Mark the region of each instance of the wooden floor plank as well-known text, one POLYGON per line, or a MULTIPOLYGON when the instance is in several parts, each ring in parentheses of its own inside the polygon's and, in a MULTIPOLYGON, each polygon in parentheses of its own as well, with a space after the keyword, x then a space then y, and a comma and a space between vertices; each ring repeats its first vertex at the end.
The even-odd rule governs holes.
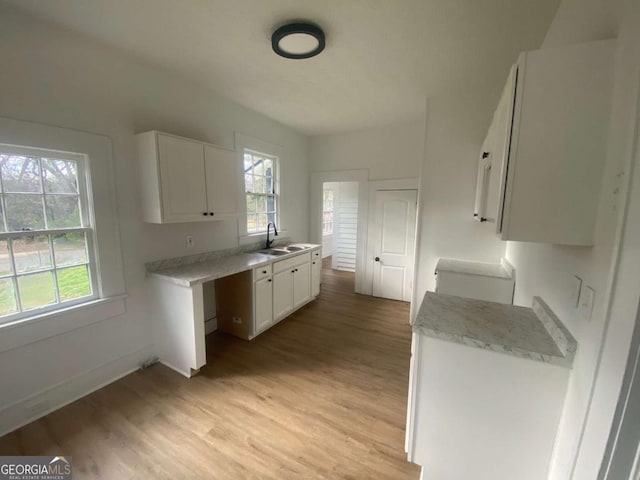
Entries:
POLYGON ((0 454, 72 454, 76 478, 140 479, 155 478, 269 479, 419 479, 419 468, 407 462, 403 449, 410 347, 409 308, 405 303, 354 294, 354 274, 332 270, 325 258, 320 297, 249 343, 219 332, 207 337, 207 364, 195 378, 186 379, 160 364, 130 375, 0 439, 0 454))

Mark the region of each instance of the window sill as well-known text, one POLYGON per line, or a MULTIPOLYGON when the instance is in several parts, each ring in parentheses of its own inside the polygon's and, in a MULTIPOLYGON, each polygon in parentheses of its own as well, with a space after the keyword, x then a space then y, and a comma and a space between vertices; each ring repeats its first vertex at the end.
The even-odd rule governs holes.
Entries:
POLYGON ((7 324, 0 325, 0 353, 55 336, 125 313, 125 304, 126 294, 94 300, 84 303, 18 320, 7 324))

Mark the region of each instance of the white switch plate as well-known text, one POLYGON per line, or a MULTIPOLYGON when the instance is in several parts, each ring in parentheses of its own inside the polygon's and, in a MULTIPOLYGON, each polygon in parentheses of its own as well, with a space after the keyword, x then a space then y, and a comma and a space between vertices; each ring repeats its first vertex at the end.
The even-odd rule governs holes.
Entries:
POLYGON ((581 291, 580 297, 579 306, 580 315, 586 320, 590 320, 593 308, 594 301, 595 297, 595 292, 592 288, 588 286, 584 286, 581 291))
POLYGON ((572 277, 571 303, 574 308, 578 308, 580 304, 579 302, 582 285, 582 279, 576 275, 572 277))
POLYGON ((189 248, 193 247, 194 243, 193 239, 193 235, 189 234, 187 235, 186 236, 186 244, 189 248))

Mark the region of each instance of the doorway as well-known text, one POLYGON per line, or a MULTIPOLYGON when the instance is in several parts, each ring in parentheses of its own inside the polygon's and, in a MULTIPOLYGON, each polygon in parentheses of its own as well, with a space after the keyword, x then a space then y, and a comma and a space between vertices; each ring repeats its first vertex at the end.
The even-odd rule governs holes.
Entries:
POLYGON ((356 264, 358 244, 358 207, 359 187, 358 182, 323 182, 323 189, 322 242, 323 248, 323 259, 330 259, 331 269, 356 273, 356 264))

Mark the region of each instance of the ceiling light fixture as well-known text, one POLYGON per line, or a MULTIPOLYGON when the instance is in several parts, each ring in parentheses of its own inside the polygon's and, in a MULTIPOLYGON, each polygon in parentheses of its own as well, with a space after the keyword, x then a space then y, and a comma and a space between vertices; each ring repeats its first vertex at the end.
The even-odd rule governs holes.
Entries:
POLYGON ((303 59, 315 56, 322 52, 325 47, 325 33, 317 26, 309 23, 301 22, 297 22, 284 25, 275 30, 271 38, 273 51, 283 57, 291 59, 303 59))

